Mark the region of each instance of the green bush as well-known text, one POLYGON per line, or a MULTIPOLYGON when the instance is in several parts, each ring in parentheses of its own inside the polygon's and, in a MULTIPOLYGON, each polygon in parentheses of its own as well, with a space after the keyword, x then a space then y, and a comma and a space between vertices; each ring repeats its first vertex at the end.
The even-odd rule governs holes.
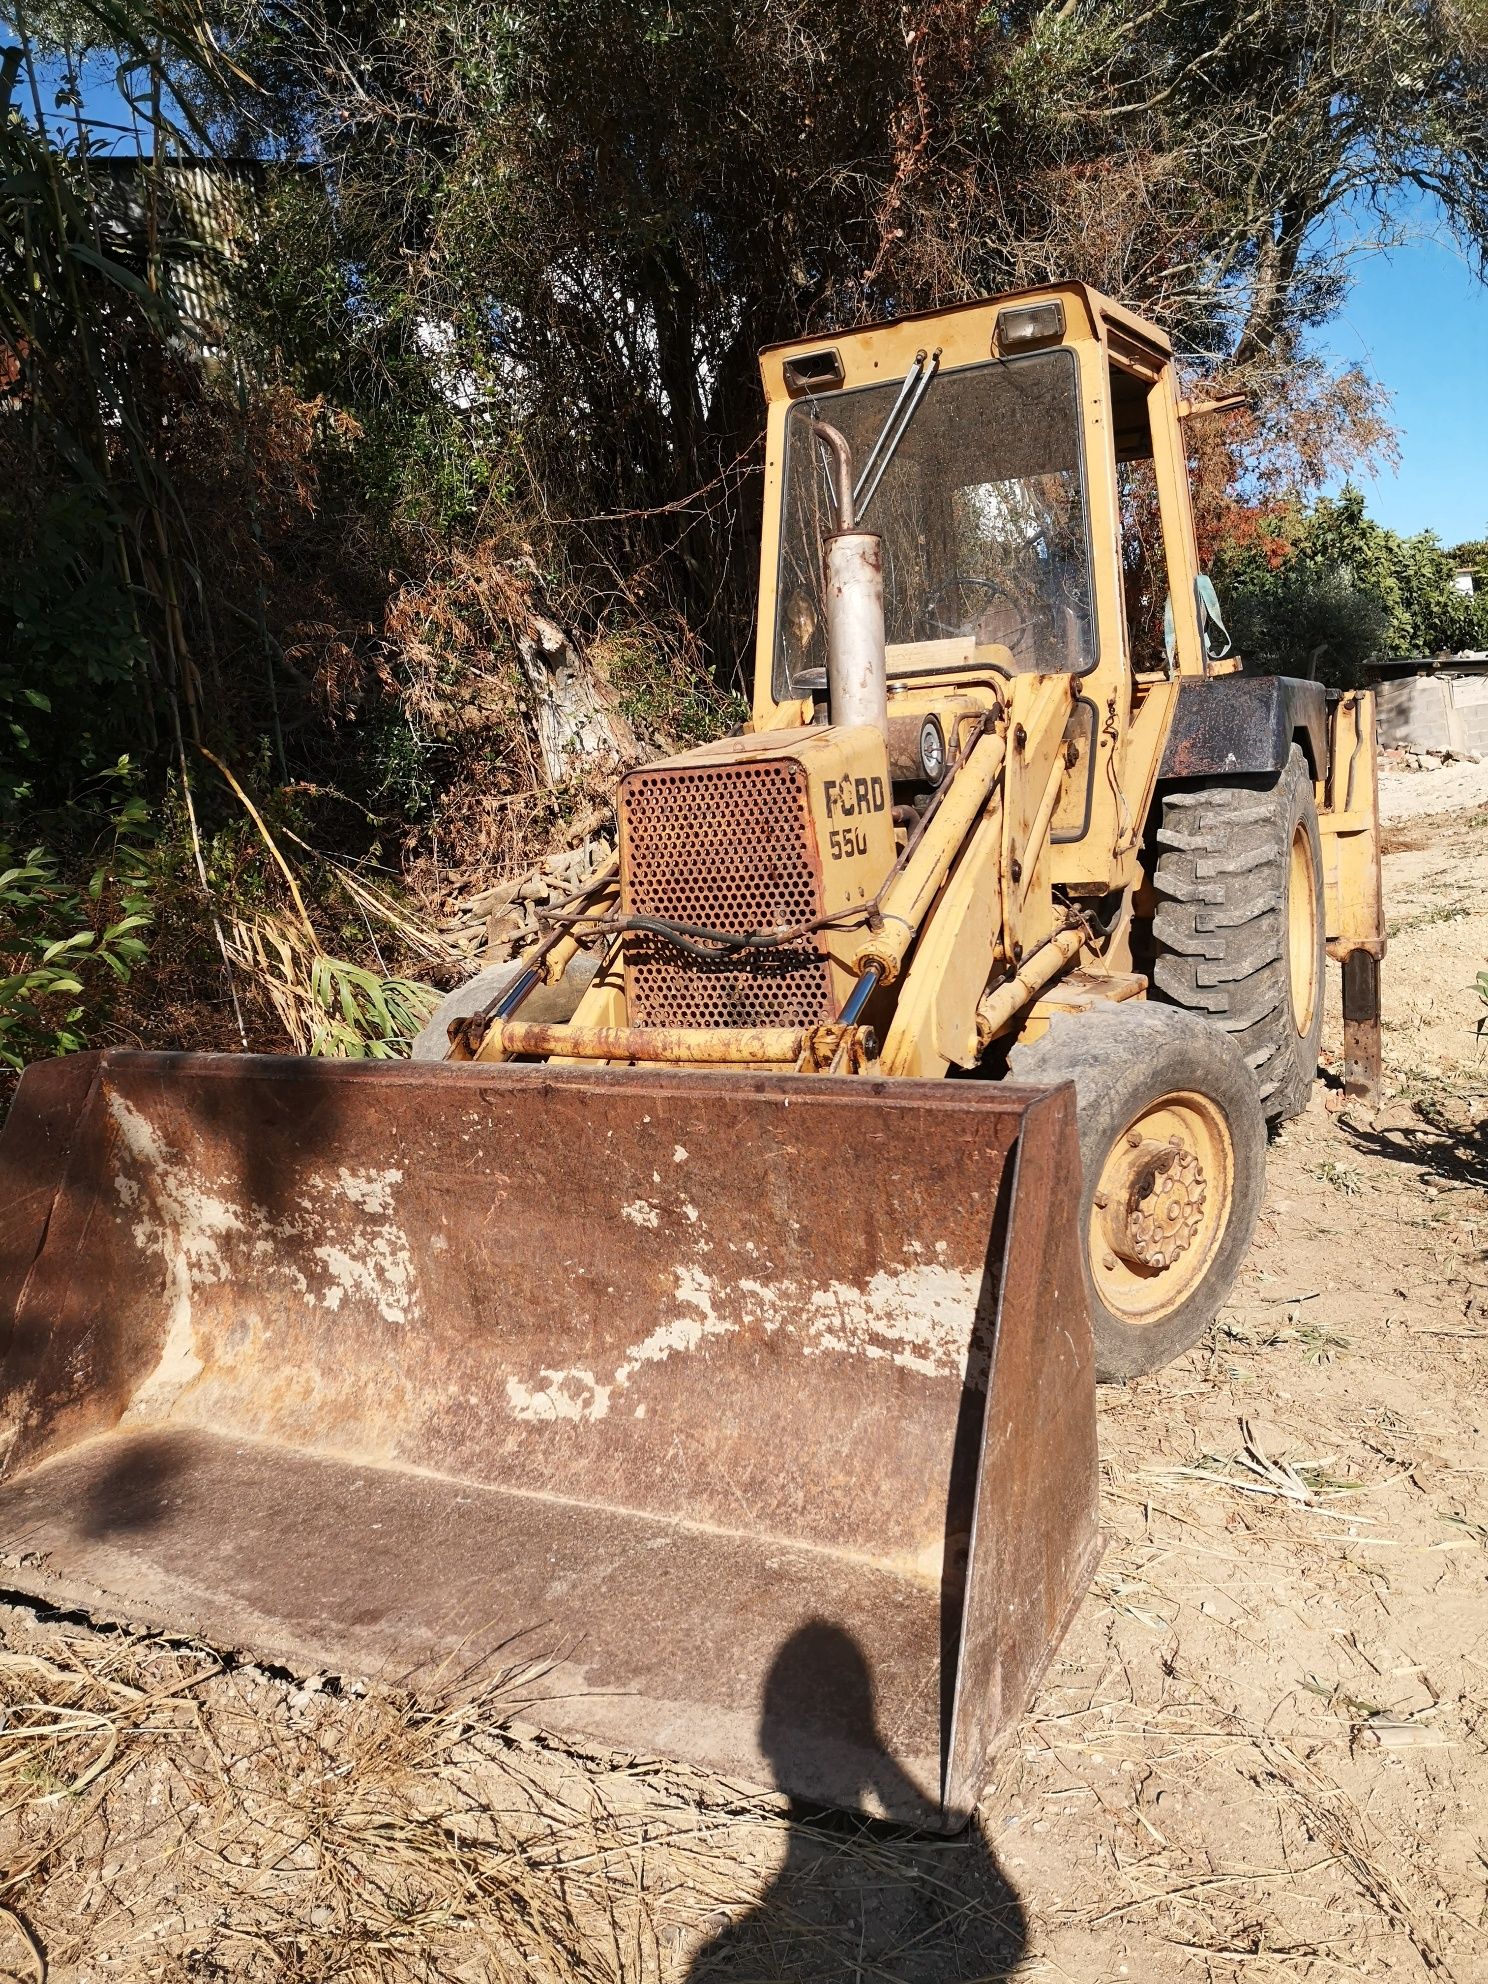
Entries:
MULTIPOLYGON (((128 789, 107 816, 104 851, 82 883, 68 879, 66 859, 53 847, 38 844, 21 854, 0 840, 0 1062, 18 1070, 31 1061, 80 1049, 108 1016, 110 990, 125 983, 148 949, 144 933, 153 922, 154 832, 145 800, 128 789)), ((80 813, 63 822, 65 841, 75 843, 88 818, 80 813)), ((133 783, 129 761, 122 758, 111 775, 127 787, 133 783)))
POLYGON ((0 813, 8 814, 62 778, 95 774, 139 728, 140 685, 146 652, 130 593, 118 575, 111 515, 89 489, 54 490, 34 516, 14 508, 0 511, 0 813))
POLYGON ((1361 685, 1365 663, 1385 650, 1389 614, 1376 594, 1359 585, 1348 567, 1318 565, 1297 559, 1264 587, 1254 585, 1233 594, 1227 621, 1238 652, 1257 670, 1318 679, 1336 686, 1361 685))
POLYGON ((1295 509, 1274 520, 1271 532, 1240 547, 1223 548, 1214 566, 1239 651, 1255 669, 1312 676, 1341 688, 1360 685, 1367 660, 1404 659, 1488 648, 1488 594, 1464 595, 1452 583, 1460 561, 1429 531, 1405 539, 1366 516, 1361 492, 1347 486, 1336 499, 1322 499, 1309 510, 1295 509))

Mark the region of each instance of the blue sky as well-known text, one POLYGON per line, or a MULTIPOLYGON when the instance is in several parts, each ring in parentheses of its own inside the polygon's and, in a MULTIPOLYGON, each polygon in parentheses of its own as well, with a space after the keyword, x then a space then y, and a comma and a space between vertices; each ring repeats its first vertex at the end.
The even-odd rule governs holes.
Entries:
POLYGON ((1359 363, 1388 391, 1401 454, 1400 471, 1358 480, 1373 517, 1405 535, 1432 528, 1447 545, 1488 535, 1488 287, 1474 275, 1461 250, 1424 208, 1407 218, 1408 238, 1399 248, 1362 254, 1354 265, 1356 282, 1343 311, 1316 339, 1317 347, 1343 363, 1359 363))

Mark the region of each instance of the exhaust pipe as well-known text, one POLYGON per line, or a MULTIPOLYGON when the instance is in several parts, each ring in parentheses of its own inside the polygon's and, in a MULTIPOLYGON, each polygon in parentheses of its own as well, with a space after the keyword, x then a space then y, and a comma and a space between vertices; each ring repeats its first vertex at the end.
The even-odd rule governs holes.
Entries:
POLYGON ((810 430, 831 449, 836 459, 838 528, 824 539, 824 560, 829 714, 834 725, 875 727, 887 739, 888 721, 881 537, 876 533, 855 529, 852 458, 848 442, 839 430, 824 422, 813 419, 810 430))

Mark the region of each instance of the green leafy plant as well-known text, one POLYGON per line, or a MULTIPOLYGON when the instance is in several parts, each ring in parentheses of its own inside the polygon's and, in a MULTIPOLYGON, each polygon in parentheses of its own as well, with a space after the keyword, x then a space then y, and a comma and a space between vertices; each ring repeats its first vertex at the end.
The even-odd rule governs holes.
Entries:
POLYGON ((272 1005, 298 1053, 341 1058, 389 1058, 403 1054, 439 999, 436 991, 410 980, 381 975, 324 951, 294 871, 257 806, 229 766, 204 746, 202 752, 241 803, 284 881, 295 910, 291 920, 273 912, 232 918, 226 945, 228 960, 255 980, 272 1005))
MULTIPOLYGON (((33 1060, 78 1050, 107 1014, 109 987, 125 984, 149 948, 144 934, 153 921, 153 828, 146 802, 131 789, 109 815, 106 851, 82 885, 67 879, 62 858, 53 848, 39 844, 20 854, 0 840, 0 1061, 17 1070, 33 1060)), ((121 759, 111 775, 129 785, 133 779, 128 759, 121 759)))
POLYGON ((440 995, 431 988, 403 978, 389 978, 323 952, 310 929, 271 914, 232 925, 228 947, 233 963, 260 985, 298 1053, 336 1058, 395 1058, 406 1054, 409 1043, 427 1019, 440 995))
POLYGON ((1238 647, 1250 667, 1313 677, 1343 687, 1363 682, 1365 663, 1379 657, 1407 658, 1473 650, 1488 646, 1488 597, 1458 592, 1454 580, 1461 561, 1428 531, 1404 538, 1368 517, 1360 491, 1347 485, 1335 498, 1323 498, 1306 510, 1295 506, 1273 520, 1271 532, 1241 548, 1222 546, 1216 567, 1238 647))

